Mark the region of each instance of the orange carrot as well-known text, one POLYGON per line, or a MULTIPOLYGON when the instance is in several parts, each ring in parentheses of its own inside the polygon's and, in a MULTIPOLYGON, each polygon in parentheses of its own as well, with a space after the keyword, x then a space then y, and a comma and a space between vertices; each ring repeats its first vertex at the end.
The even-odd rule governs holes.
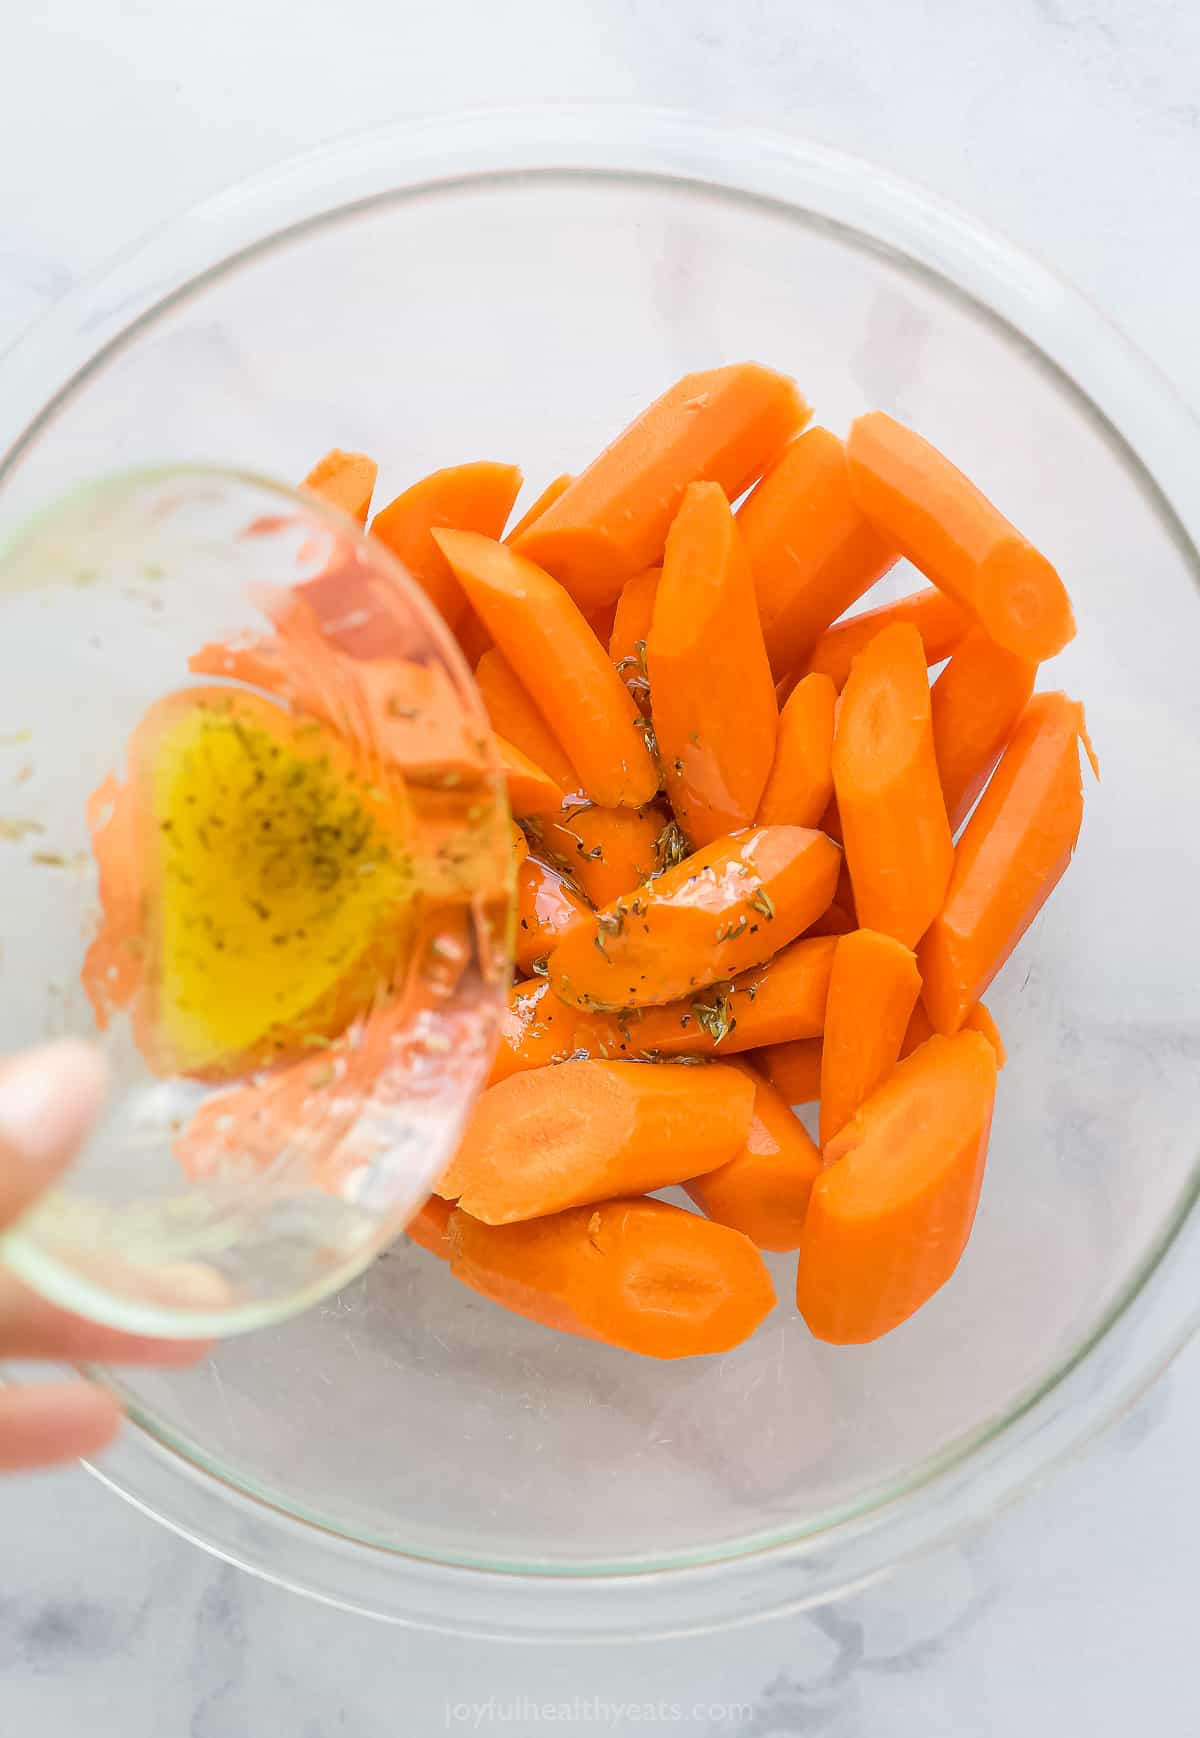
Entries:
POLYGON ((775 1294, 762 1256, 742 1233, 654 1199, 626 1198, 512 1225, 490 1228, 458 1210, 451 1219, 451 1272, 486 1298, 541 1324, 661 1360, 725 1352, 746 1340, 774 1305, 775 1294))
POLYGON ((557 576, 585 610, 616 597, 627 578, 661 560, 668 530, 687 485, 700 479, 718 483, 733 501, 765 470, 810 413, 790 380, 756 364, 742 363, 688 375, 655 401, 583 472, 519 539, 519 552, 557 576))
POLYGON ((753 572, 766 647, 776 676, 800 666, 826 628, 891 568, 898 551, 866 520, 851 491, 843 442, 826 428, 812 427, 791 443, 739 509, 737 517, 753 572))
POLYGON ((754 1085, 743 1073, 721 1065, 690 1069, 680 1065, 583 1060, 513 1076, 487 1089, 475 1107, 455 1157, 437 1186, 437 1192, 487 1224, 511 1223, 622 1195, 641 1193, 679 1183, 727 1162, 747 1140, 753 1109, 754 1085))
POLYGON ((456 637, 465 660, 473 671, 482 658, 492 647, 493 642, 486 628, 475 612, 468 607, 465 611, 456 630, 456 637))
POLYGON ((800 934, 831 901, 841 854, 826 836, 813 830, 781 827, 749 830, 721 839, 669 870, 634 896, 618 900, 597 915, 590 931, 581 929, 559 945, 550 959, 550 979, 559 998, 583 1007, 616 1009, 665 1003, 760 964, 800 934))
POLYGON ((1005 649, 1036 664, 1054 656, 1074 637, 1075 627, 1068 595, 1056 570, 958 469, 924 439, 878 410, 856 419, 848 436, 847 453, 852 487, 861 509, 916 567, 975 616, 992 639, 1005 649))
POLYGON ((934 1036, 902 1063, 825 1150, 825 1168, 813 1187, 800 1246, 796 1302, 815 1338, 834 1343, 864 1343, 884 1335, 919 1309, 951 1276, 969 1239, 983 1174, 996 1080, 995 1052, 980 1034, 966 1031, 951 1038, 934 1036))
POLYGON ((822 1056, 822 1038, 810 1037, 766 1046, 759 1054, 763 1066, 772 1083, 788 1105, 800 1106, 815 1102, 819 1099, 822 1056))
POLYGON ((555 808, 545 808, 533 818, 532 827, 543 849, 577 882, 595 905, 603 906, 638 889, 644 881, 661 867, 658 842, 667 824, 667 816, 653 805, 645 809, 611 808, 590 804, 581 792, 563 798, 555 808))
POLYGON ((534 694, 544 718, 577 769, 589 797, 608 806, 643 806, 658 790, 658 771, 640 726, 644 723, 629 693, 602 646, 565 589, 540 568, 500 543, 471 532, 443 531, 434 534, 474 606, 517 675, 534 694))
POLYGON ((532 815, 562 803, 563 792, 544 771, 512 744, 497 735, 496 744, 502 770, 505 777, 509 804, 514 816, 532 815))
POLYGON ((387 546, 424 590, 451 630, 457 630, 466 616, 466 598, 433 534, 440 529, 451 528, 499 538, 521 485, 522 477, 519 467, 488 461, 477 461, 436 471, 418 482, 375 515, 370 533, 387 546))
POLYGON ((883 628, 901 623, 913 625, 921 636, 927 665, 935 665, 951 655, 972 624, 972 618, 958 603, 934 587, 927 587, 890 603, 852 616, 828 629, 817 642, 808 661, 808 671, 828 674, 839 690, 845 685, 854 659, 883 628))
POLYGON ((573 480, 571 473, 562 473, 550 482, 506 535, 505 541, 511 544, 515 543, 565 491, 573 480))
POLYGON ((891 937, 860 928, 838 941, 831 975, 824 1030, 820 1094, 820 1141, 824 1148, 884 1081, 897 1061, 921 986, 914 953, 891 937))
POLYGON ((1037 666, 994 644, 980 628, 968 633, 934 684, 930 695, 935 754, 952 833, 958 831, 984 786, 1031 695, 1037 666))
POLYGON ((812 1185, 822 1170, 818 1148, 776 1089, 752 1068, 738 1064, 755 1085, 752 1122, 744 1145, 728 1163, 685 1184, 687 1193, 707 1217, 741 1231, 763 1250, 782 1251, 798 1249, 812 1185))
POLYGON ((542 768, 562 791, 573 791, 579 786, 578 774, 523 684, 499 649, 493 648, 482 655, 475 670, 475 679, 494 731, 514 746, 536 765, 542 768))
MULTIPOLYGON (((1007 1061, 1007 1053, 998 1025, 984 1003, 978 1001, 968 1012, 963 1022, 963 1029, 974 1030, 986 1038, 995 1052, 998 1069, 1003 1069, 1007 1061)), ((912 1014, 900 1053, 901 1060, 909 1055, 930 1037, 934 1035, 934 1028, 922 1001, 918 1000, 912 1014)))
POLYGON ((668 796, 682 828, 695 845, 704 845, 753 820, 774 759, 778 722, 774 685, 764 646, 750 570, 727 499, 716 483, 697 483, 688 487, 669 533, 646 649, 654 728, 668 796))
POLYGON ((1061 693, 1041 693, 1032 699, 959 841, 945 902, 918 951, 925 1006, 936 1030, 953 1033, 1011 953, 1067 868, 1074 850, 1082 816, 1082 794, 1078 747, 1081 736, 1090 755, 1081 706, 1061 693))
POLYGON ((454 1209, 452 1205, 435 1194, 429 1196, 405 1228, 406 1235, 422 1248, 444 1260, 450 1261, 451 1247, 449 1239, 449 1228, 454 1209))
POLYGON ((522 829, 514 823, 512 827, 512 842, 514 867, 518 870, 528 857, 528 844, 522 829))
POLYGON ((919 635, 911 625, 895 625, 875 637, 855 661, 840 702, 833 753, 834 782, 858 921, 861 925, 894 937, 908 947, 915 945, 940 908, 953 867, 953 847, 934 756, 926 667, 919 635))
POLYGON ((304 480, 302 486, 365 526, 379 467, 375 461, 365 454, 333 449, 322 458, 304 480))
POLYGON ((646 661, 646 651, 661 568, 653 567, 633 576, 622 589, 617 605, 609 648, 609 657, 623 677, 641 711, 648 716, 650 711, 649 690, 646 661))
POLYGON ((828 676, 816 674, 806 676, 791 692, 780 716, 775 760, 758 808, 757 821, 763 825, 789 824, 806 827, 818 827, 833 794, 832 755, 836 691, 828 676))
POLYGON ((532 858, 527 858, 517 871, 517 915, 515 959, 518 970, 526 974, 533 969, 535 962, 544 958, 559 940, 581 925, 589 924, 592 916, 591 910, 556 871, 532 858))
POLYGON ((836 897, 834 901, 821 916, 805 930, 804 935, 808 937, 839 937, 850 933, 858 927, 854 915, 838 901, 836 897))
POLYGON ((728 986, 715 986, 662 1006, 614 1013, 586 1011, 562 1002, 544 980, 519 983, 511 989, 492 1080, 582 1054, 605 1059, 737 1054, 763 1045, 783 1045, 821 1035, 835 942, 831 937, 795 941, 766 963, 734 978, 728 986))

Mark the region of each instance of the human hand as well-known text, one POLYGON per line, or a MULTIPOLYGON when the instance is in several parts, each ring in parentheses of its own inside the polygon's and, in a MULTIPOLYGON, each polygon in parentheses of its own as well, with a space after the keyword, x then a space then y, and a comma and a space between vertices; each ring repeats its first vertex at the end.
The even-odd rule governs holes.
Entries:
MULTIPOLYGON (((0 1234, 15 1221, 65 1169, 100 1108, 106 1088, 106 1068, 98 1050, 80 1041, 65 1039, 0 1060, 0 1234)), ((117 1398, 91 1382, 71 1382, 0 1389, 0 1473, 48 1465, 95 1453, 114 1437, 122 1418, 117 1398)), ((180 1366, 194 1361, 208 1350, 207 1343, 142 1338, 88 1322, 44 1301, 0 1265, 0 1360, 19 1359, 113 1362, 180 1366)))

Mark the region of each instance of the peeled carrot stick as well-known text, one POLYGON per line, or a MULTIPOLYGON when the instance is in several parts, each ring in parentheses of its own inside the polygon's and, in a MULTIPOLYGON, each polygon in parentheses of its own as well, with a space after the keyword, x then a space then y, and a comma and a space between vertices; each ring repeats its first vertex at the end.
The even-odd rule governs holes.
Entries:
POLYGON ((799 1251, 797 1305, 816 1338, 836 1344, 865 1343, 887 1333, 919 1309, 952 1275, 970 1236, 983 1175, 996 1081, 995 1052, 980 1034, 968 1031, 949 1038, 934 1036, 898 1067, 825 1149, 825 1169, 813 1186, 799 1251))
POLYGON ((851 484, 861 509, 928 578, 971 612, 998 646, 1036 663, 1055 656, 1074 636, 1075 626, 1068 595, 1056 570, 958 469, 924 439, 878 410, 855 420, 846 444, 851 484))
POLYGON ((734 1069, 719 1065, 690 1069, 681 1065, 582 1060, 514 1076, 486 1090, 476 1106, 454 1159, 437 1186, 437 1192, 487 1224, 510 1223, 625 1194, 643 1193, 685 1181, 725 1163, 744 1143, 750 1127, 754 1098, 753 1082, 734 1069))
POLYGON ((769 1079, 788 1105, 799 1106, 815 1102, 819 1099, 822 1055, 822 1038, 811 1037, 770 1045, 757 1053, 769 1079))
POLYGON ((658 770, 640 726, 644 723, 625 685, 575 603, 560 583, 506 546, 472 532, 442 531, 434 534, 474 606, 517 675, 534 695, 544 718, 577 769, 586 792, 594 801, 610 806, 642 806, 653 798, 659 786, 658 770))
MULTIPOLYGON (((1007 1053, 998 1025, 984 1003, 978 1001, 968 1012, 963 1022, 963 1029, 977 1031, 989 1041, 995 1053, 998 1069, 1003 1069, 1007 1061, 1007 1053)), ((922 1001, 918 1000, 912 1014, 900 1053, 901 1060, 909 1055, 930 1037, 934 1035, 934 1028, 922 1001)))
POLYGON ((928 587, 889 603, 850 617, 828 629, 816 642, 808 662, 808 671, 828 674, 840 692, 848 677, 854 659, 883 628, 905 622, 915 627, 921 636, 927 665, 935 665, 950 656, 972 625, 972 616, 949 596, 934 587, 928 587))
POLYGON ((798 1249, 812 1185, 822 1170, 818 1148, 778 1091, 752 1067, 738 1065, 755 1086, 752 1121, 744 1145, 728 1163, 685 1184, 686 1192, 707 1217, 745 1233, 760 1248, 773 1251, 798 1249))
POLYGON ((366 454, 333 449, 321 459, 304 480, 304 487, 365 525, 377 476, 378 465, 366 454))
POLYGON ((957 832, 984 786, 1032 693, 1037 666, 994 644, 981 629, 974 629, 965 637, 930 690, 935 753, 951 831, 957 832))
POLYGON ((457 630, 466 616, 466 598, 433 534, 440 529, 451 528, 499 538, 523 480, 519 467, 488 461, 478 461, 439 470, 416 483, 376 514, 370 530, 404 564, 452 630, 457 630))
POLYGON ((663 1004, 758 965, 798 936, 831 901, 841 854, 826 836, 813 830, 783 827, 748 830, 717 841, 668 871, 632 897, 623 897, 598 914, 590 931, 581 929, 559 945, 550 959, 550 979, 559 998, 589 1008, 614 1009, 663 1004))
POLYGON ((434 1194, 429 1196, 405 1228, 406 1235, 422 1248, 442 1259, 449 1261, 451 1256, 451 1247, 448 1234, 450 1222, 454 1209, 451 1203, 434 1194))
POLYGON ((1041 693, 1033 697, 960 839, 944 904, 918 951, 925 1006, 937 1031, 954 1032, 1009 956, 1067 868, 1077 840, 1082 814, 1082 794, 1078 747, 1081 736, 1091 756, 1081 705, 1061 693, 1041 693))
POLYGON ((897 1062, 921 985, 913 952, 891 937, 861 928, 837 941, 825 1017, 820 1094, 820 1141, 824 1148, 885 1079, 897 1062))
POLYGON ((726 986, 716 985, 664 1006, 615 1013, 585 1011, 562 1002, 544 980, 518 983, 511 991, 491 1080, 583 1054, 606 1059, 737 1054, 764 1045, 780 1045, 821 1035, 834 947, 832 937, 797 940, 764 964, 738 976, 726 986))
POLYGON ((496 744, 502 770, 505 777, 509 804, 513 814, 519 816, 535 814, 561 803, 563 796, 561 789, 544 771, 512 744, 497 736, 496 744))
POLYGON ((765 825, 788 824, 806 827, 818 827, 833 792, 832 761, 836 691, 828 676, 814 674, 805 677, 793 690, 780 715, 777 745, 773 765, 758 808, 757 821, 765 825))
POLYGON ((475 671, 475 679, 494 731, 543 769, 562 791, 572 791, 579 786, 578 774, 525 687, 499 649, 493 648, 482 654, 475 671))
POLYGON ((762 637, 751 572, 728 501, 717 483, 690 484, 669 532, 646 650, 654 726, 667 793, 682 828, 695 845, 705 845, 753 820, 774 759, 778 722, 774 685, 762 637))
POLYGON ((489 1228, 460 1210, 451 1218, 451 1272, 486 1298, 543 1325, 659 1359, 723 1353, 744 1341, 772 1309, 776 1297, 762 1256, 741 1233, 655 1199, 625 1198, 517 1224, 489 1228))
POLYGON ((743 363, 687 375, 651 405, 576 479, 519 539, 519 552, 557 576, 585 610, 615 598, 627 578, 661 560, 669 527, 688 484, 701 480, 715 481, 733 501, 768 467, 810 413, 791 380, 757 364, 743 363))
POLYGON ((668 822, 665 814, 653 805, 645 809, 611 808, 589 803, 578 791, 533 817, 532 828, 546 852, 580 885, 594 905, 605 906, 623 895, 634 893, 646 879, 661 867, 658 843, 668 822))
POLYGON ((633 576, 623 587, 617 603, 609 649, 610 658, 625 681, 644 715, 650 715, 650 704, 646 650, 661 571, 661 567, 653 567, 633 576))
POLYGON ((851 491, 843 442, 826 428, 812 427, 791 443, 741 506, 737 516, 753 572, 767 650, 776 676, 800 666, 826 628, 892 567, 898 552, 863 515, 851 491))
POLYGON ((580 925, 590 925, 592 910, 572 889, 558 872, 532 858, 527 858, 517 871, 517 917, 515 947, 515 962, 519 972, 530 973, 536 961, 544 959, 558 941, 580 925))
POLYGON ((855 661, 840 702, 833 754, 833 775, 857 917, 860 925, 895 937, 909 948, 915 945, 941 907, 953 864, 953 847, 934 755, 925 661, 919 635, 911 625, 895 625, 875 637, 855 661))
POLYGON ((506 535, 505 541, 511 544, 516 542, 564 492, 573 480, 571 473, 562 473, 550 482, 506 535))

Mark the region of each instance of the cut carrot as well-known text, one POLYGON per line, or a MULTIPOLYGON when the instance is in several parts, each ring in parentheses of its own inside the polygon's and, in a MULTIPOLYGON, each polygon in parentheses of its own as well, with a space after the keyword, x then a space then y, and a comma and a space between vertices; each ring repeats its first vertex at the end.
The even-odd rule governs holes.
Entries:
POLYGON ((491 1080, 582 1055, 608 1059, 736 1054, 764 1045, 780 1045, 821 1035, 835 942, 831 937, 797 940, 766 963, 730 981, 663 1006, 618 1013, 586 1011, 562 1002, 544 980, 518 983, 511 991, 491 1080))
POLYGON ((333 449, 313 468, 304 480, 303 487, 365 526, 378 471, 377 463, 366 454, 333 449))
POLYGON ((434 1194, 429 1196, 405 1228, 406 1235, 422 1248, 444 1260, 450 1261, 451 1247, 448 1234, 450 1222, 454 1209, 451 1203, 434 1194))
POLYGON ((459 1210, 451 1218, 451 1272, 486 1298, 541 1324, 647 1356, 665 1359, 724 1353, 748 1338, 774 1305, 776 1295, 761 1255, 743 1234, 655 1199, 626 1198, 518 1224, 489 1228, 459 1210))
POLYGON ((893 936, 907 947, 915 945, 941 907, 953 865, 953 847, 934 755, 926 666, 918 632, 910 625, 894 625, 875 637, 856 659, 840 701, 833 754, 834 781, 855 908, 860 925, 893 936))
POLYGON ((823 1149, 875 1091, 896 1064, 921 987, 914 953, 891 937, 861 928, 837 941, 825 1017, 820 1094, 820 1139, 823 1149))
POLYGON ((506 535, 505 541, 511 544, 515 543, 565 491, 574 479, 570 473, 562 473, 550 482, 506 535))
MULTIPOLYGON (((998 1069, 1003 1069, 1007 1061, 1007 1052, 997 1024, 984 1003, 978 1001, 968 1012, 963 1022, 963 1028, 976 1031, 988 1039, 996 1055, 998 1069)), ((934 1028, 922 1001, 918 1000, 912 1014, 900 1053, 902 1059, 909 1055, 930 1037, 934 1035, 934 1028)))
POLYGON ((822 1170, 818 1148, 778 1091, 752 1068, 738 1064, 755 1085, 752 1121, 744 1145, 728 1163, 685 1184, 688 1195, 707 1217, 745 1233, 760 1248, 773 1251, 798 1249, 812 1185, 822 1170))
POLYGON ((842 905, 835 896, 834 901, 822 915, 804 931, 804 936, 809 937, 839 937, 850 933, 858 927, 855 917, 852 912, 842 905))
POLYGON ((615 598, 628 577, 662 560, 668 530, 687 485, 700 479, 716 482, 733 501, 768 467, 810 413, 791 380, 755 364, 744 362, 686 376, 644 411, 568 488, 519 539, 519 552, 557 576, 585 610, 615 598))
POLYGON ((594 905, 605 906, 624 895, 633 893, 662 866, 659 841, 668 823, 665 813, 653 806, 644 809, 610 808, 589 803, 580 792, 562 799, 556 809, 547 808, 533 818, 529 826, 543 848, 583 889, 594 905))
POLYGON ((765 825, 788 824, 806 827, 818 827, 833 794, 832 753, 837 692, 829 677, 815 673, 804 678, 792 691, 780 716, 775 759, 758 808, 757 821, 765 825))
POLYGON ((841 854, 826 836, 813 830, 781 827, 749 830, 719 840, 670 869, 637 894, 615 902, 597 915, 590 931, 581 929, 561 944, 550 958, 550 979, 559 998, 589 1008, 618 1009, 665 1003, 759 965, 797 936, 830 904, 841 854))
POLYGON ((615 625, 616 609, 616 600, 597 609, 589 611, 585 619, 602 646, 607 647, 611 640, 615 625))
POLYGON ((583 1060, 513 1076, 487 1090, 476 1105, 456 1154, 436 1191, 487 1224, 504 1224, 627 1194, 641 1193, 677 1184, 727 1162, 747 1140, 754 1102, 754 1084, 739 1071, 719 1064, 693 1070, 680 1065, 583 1060))
POLYGON ((509 803, 513 815, 519 817, 535 814, 558 805, 562 801, 563 793, 550 776, 512 744, 497 735, 496 745, 502 770, 505 778, 509 803))
POLYGON ((822 1039, 818 1036, 769 1045, 759 1052, 759 1058, 770 1080, 788 1105, 798 1106, 814 1103, 819 1099, 822 1058, 822 1039))
POLYGON ((475 612, 468 607, 465 611, 456 630, 456 637, 465 660, 471 669, 475 670, 483 656, 491 649, 493 644, 490 634, 475 612))
POLYGON ((644 715, 650 715, 650 704, 646 652, 661 569, 654 566, 631 578, 622 589, 616 608, 613 630, 609 643, 610 658, 625 681, 644 715))
POLYGON ((517 871, 517 915, 515 953, 515 964, 522 973, 530 973, 536 961, 543 960, 559 941, 579 926, 589 924, 593 915, 591 909, 572 889, 558 872, 532 858, 527 858, 517 871))
POLYGON ((504 545, 472 532, 442 531, 434 535, 475 607, 518 677, 533 694, 545 720, 572 761, 590 798, 607 806, 648 804, 659 787, 658 771, 641 727, 644 723, 628 691, 597 638, 566 590, 546 573, 504 545))
POLYGON ((816 643, 807 665, 810 672, 828 674, 840 691, 848 678, 854 658, 885 628, 902 622, 914 626, 921 636, 927 665, 933 666, 951 655, 972 625, 972 616, 950 597, 933 587, 927 587, 892 602, 850 617, 827 630, 816 643))
POLYGON ((973 629, 963 640, 931 689, 931 710, 935 753, 951 830, 957 832, 983 788, 1032 693, 1037 666, 996 645, 981 629, 973 629))
POLYGON ((475 679, 494 731, 514 746, 536 765, 542 768, 562 791, 573 791, 579 786, 578 774, 522 682, 499 649, 493 647, 481 656, 475 671, 475 679))
POLYGON ((959 841, 945 902, 918 952, 925 1006, 937 1031, 954 1032, 1010 954, 1070 864, 1083 812, 1078 740, 1086 738, 1082 707, 1062 693, 1042 693, 1033 697, 959 841))
POLYGON ((865 1343, 887 1333, 918 1310, 952 1275, 970 1236, 983 1175, 996 1081, 995 1052, 980 1034, 966 1031, 951 1038, 934 1036, 903 1062, 825 1150, 825 1168, 813 1187, 800 1246, 796 1303, 815 1337, 834 1344, 865 1343))
POLYGON ((970 611, 998 646, 1035 663, 1054 657, 1074 636, 1075 626, 1067 591, 1053 566, 956 467, 925 440, 884 413, 877 410, 855 420, 846 444, 851 483, 861 509, 926 577, 970 611))
POLYGON ((492 538, 500 537, 523 480, 519 467, 488 461, 477 461, 436 471, 412 486, 375 515, 370 530, 405 566, 452 630, 458 630, 466 615, 466 600, 446 558, 434 539, 434 531, 448 528, 473 532, 492 538))
POLYGON ((667 793, 684 833, 699 847, 752 822, 774 760, 778 721, 774 686, 761 632, 750 569, 728 501, 717 483, 689 485, 669 533, 646 651, 655 732, 667 793))
POLYGON ((737 518, 753 572, 765 641, 772 668, 778 677, 801 666, 824 630, 892 567, 898 552, 863 515, 851 491, 843 442, 826 428, 812 427, 791 443, 739 509, 737 518))

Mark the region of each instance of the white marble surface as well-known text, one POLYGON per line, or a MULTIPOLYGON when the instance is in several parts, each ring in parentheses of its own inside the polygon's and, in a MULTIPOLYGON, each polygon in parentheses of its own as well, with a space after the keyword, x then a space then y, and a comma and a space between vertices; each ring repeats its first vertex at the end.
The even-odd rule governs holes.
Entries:
MULTIPOLYGON (((0 344, 106 255, 185 204, 290 152, 349 131, 444 107, 554 99, 651 101, 798 131, 882 161, 981 215, 1082 285, 1200 403, 1195 307, 1200 279, 1200 10, 1189 0, 824 0, 438 0, 121 0, 46 0, 8 9, 0 78, 0 344)), ((611 1650, 500 1648, 411 1635, 327 1610, 253 1581, 159 1530, 77 1470, 0 1488, 0 1734, 88 1732, 90 1738, 259 1738, 422 1738, 446 1729, 445 1697, 485 1705, 477 1730, 535 1733, 532 1715, 500 1719, 514 1699, 608 1704, 561 1725, 578 1734, 646 1729, 613 1704, 678 1703, 689 1711, 671 1726, 709 1738, 814 1733, 826 1738, 1008 1738, 1014 1731, 1124 1738, 1135 1726, 1182 1738, 1200 1728, 1200 1687, 1193 1664, 1200 1585, 1200 1347, 1194 1347, 1121 1425, 985 1533, 837 1606, 726 1638, 611 1650)))

